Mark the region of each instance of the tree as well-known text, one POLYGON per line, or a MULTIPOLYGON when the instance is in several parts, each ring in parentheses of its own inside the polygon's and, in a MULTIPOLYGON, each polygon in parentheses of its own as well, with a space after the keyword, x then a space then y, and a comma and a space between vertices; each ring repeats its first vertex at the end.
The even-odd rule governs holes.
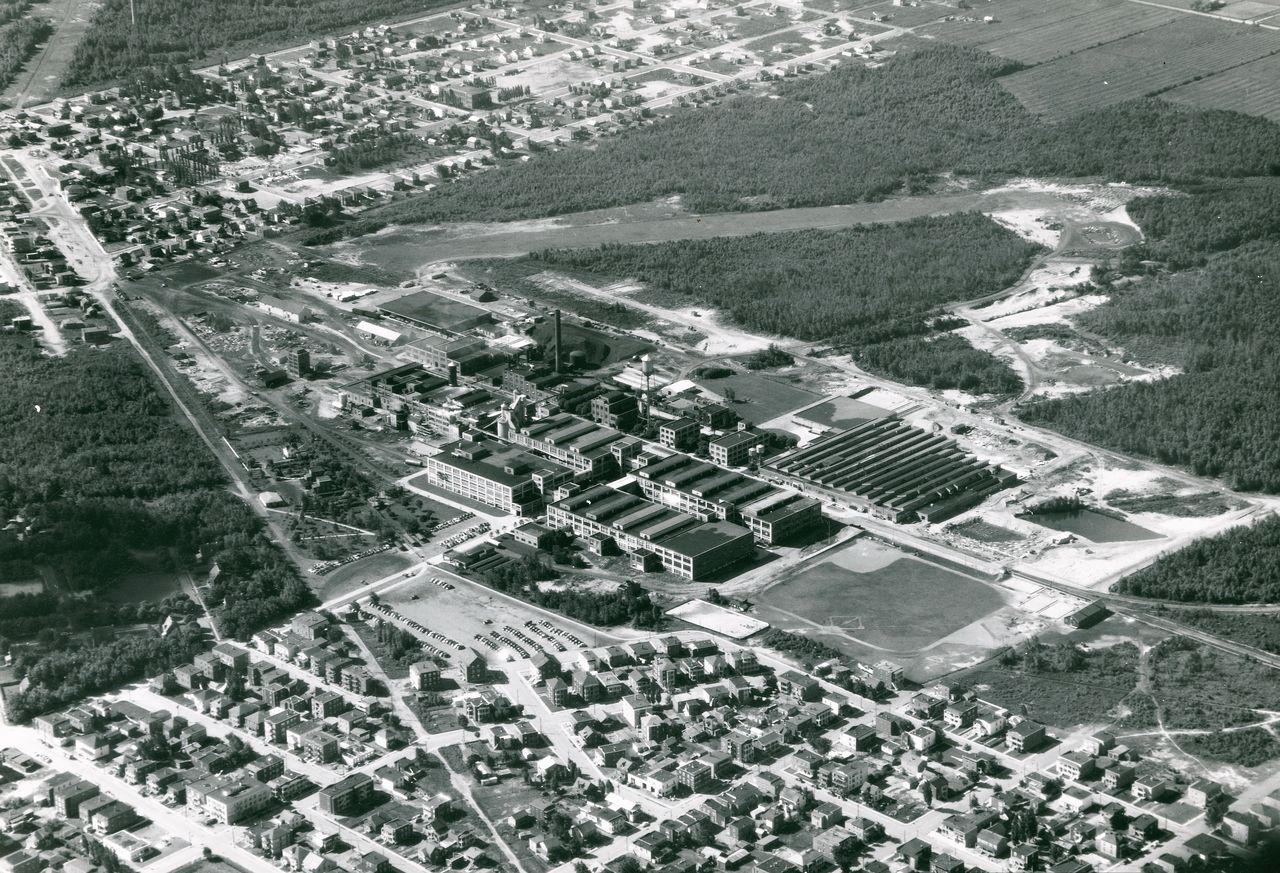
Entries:
POLYGON ((926 779, 921 782, 920 787, 921 801, 927 806, 931 808, 934 798, 934 791, 931 782, 926 779))

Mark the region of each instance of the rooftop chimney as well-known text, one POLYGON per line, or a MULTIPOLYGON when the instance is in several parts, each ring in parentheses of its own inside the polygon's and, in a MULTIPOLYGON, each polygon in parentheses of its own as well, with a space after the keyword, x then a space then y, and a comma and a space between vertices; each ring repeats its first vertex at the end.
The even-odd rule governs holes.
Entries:
POLYGON ((562 358, 562 353, 561 344, 562 340, 561 329, 561 312, 558 308, 554 313, 554 370, 557 374, 561 372, 562 358))

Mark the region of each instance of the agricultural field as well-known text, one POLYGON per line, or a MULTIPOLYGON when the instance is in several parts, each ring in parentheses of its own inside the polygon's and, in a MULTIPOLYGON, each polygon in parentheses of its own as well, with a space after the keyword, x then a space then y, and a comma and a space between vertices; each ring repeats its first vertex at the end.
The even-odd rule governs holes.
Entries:
POLYGON ((1280 52, 1280 32, 1251 28, 1200 18, 1185 18, 1076 54, 1060 58, 999 79, 1002 85, 1032 112, 1051 121, 1060 121, 1087 108, 1096 108, 1156 94, 1233 67, 1280 52), (1163 63, 1134 63, 1135 59, 1164 58, 1163 63))
POLYGON ((1213 108, 1236 111, 1280 122, 1280 90, 1275 86, 1280 80, 1280 55, 1272 55, 1176 88, 1161 95, 1163 99, 1200 108, 1213 108))
POLYGON ((919 32, 988 51, 1024 64, 1033 65, 1102 45, 1184 17, 1171 10, 1105 0, 993 0, 950 21, 940 22, 921 28, 919 32), (996 19, 991 22, 982 20, 989 15, 996 19))

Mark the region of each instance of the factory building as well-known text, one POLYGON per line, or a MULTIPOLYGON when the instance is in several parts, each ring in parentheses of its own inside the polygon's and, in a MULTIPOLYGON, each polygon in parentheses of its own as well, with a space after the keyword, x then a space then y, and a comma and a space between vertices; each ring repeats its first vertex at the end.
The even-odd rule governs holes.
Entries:
POLYGON ((468 337, 449 338, 430 336, 405 344, 398 353, 400 358, 418 363, 430 371, 443 375, 455 370, 460 374, 469 375, 482 369, 492 361, 484 340, 468 337))
POLYGON ((551 504, 546 512, 549 527, 571 530, 578 538, 587 539, 605 537, 612 539, 620 549, 631 554, 637 565, 659 564, 665 571, 692 581, 704 579, 754 556, 754 537, 745 527, 722 521, 704 522, 697 518, 650 502, 637 494, 599 485, 551 504))
POLYGON ((565 413, 560 413, 528 423, 521 423, 519 416, 504 418, 498 424, 498 438, 523 447, 591 477, 598 477, 617 468, 617 461, 612 447, 628 438, 620 431, 565 413))
POLYGON ((682 454, 677 454, 663 458, 652 458, 631 471, 646 499, 689 514, 744 524, 759 541, 770 545, 788 540, 821 522, 821 502, 805 497, 793 490, 773 485, 682 454))
POLYGON ((469 419, 469 410, 477 409, 493 397, 484 389, 458 386, 449 379, 429 372, 419 363, 411 363, 388 369, 341 386, 336 399, 339 409, 376 417, 389 427, 416 432, 422 428, 443 433, 469 419))
POLYGON ((443 447, 440 453, 425 459, 422 477, 430 485, 496 507, 504 512, 525 516, 536 514, 542 507, 544 494, 573 479, 573 471, 546 459, 534 456, 516 447, 477 435, 470 436, 443 447))
POLYGON ((911 425, 895 417, 885 417, 824 436, 809 445, 778 456, 769 465, 775 472, 843 501, 892 520, 938 522, 978 503, 986 496, 1018 482, 1015 474, 966 454, 956 443, 945 437, 911 425))

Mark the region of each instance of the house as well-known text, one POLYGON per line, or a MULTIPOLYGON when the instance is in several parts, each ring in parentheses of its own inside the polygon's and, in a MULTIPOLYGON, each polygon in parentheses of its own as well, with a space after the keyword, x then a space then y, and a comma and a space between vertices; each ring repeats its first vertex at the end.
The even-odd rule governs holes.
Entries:
POLYGON ((949 730, 962 730, 973 724, 978 712, 978 704, 964 700, 950 705, 944 710, 943 717, 944 723, 949 730))
POLYGON ((1172 783, 1162 775, 1156 774, 1149 774, 1136 779, 1132 788, 1133 795, 1140 800, 1155 801, 1161 801, 1172 789, 1172 783))
POLYGON ((1033 721, 1023 720, 1009 729, 1006 739, 1007 744, 1011 752, 1018 754, 1032 752, 1043 746, 1046 740, 1046 732, 1044 726, 1033 721))
POLYGON ((1132 819, 1129 824, 1128 834, 1131 839, 1142 841, 1150 840, 1157 836, 1161 830, 1158 820, 1149 813, 1143 813, 1132 819))
POLYGON ((409 669, 410 686, 417 691, 429 691, 437 688, 440 680, 440 669, 433 661, 423 660, 412 664, 409 669))
POLYGON ((1063 778, 1074 781, 1079 781, 1092 775, 1096 770, 1096 761, 1093 756, 1083 751, 1074 751, 1065 754, 1057 761, 1057 771, 1063 778))
POLYGON ((1200 809, 1204 809, 1216 800, 1225 794, 1223 787, 1219 784, 1211 780, 1200 778, 1192 782, 1185 791, 1184 799, 1190 804, 1200 809))
POLYGON ((1130 765, 1117 763, 1113 763, 1103 771, 1102 780, 1107 791, 1113 793, 1119 793, 1129 788, 1136 779, 1136 768, 1130 765))
POLYGON ((1246 846, 1252 846, 1256 844, 1259 834, 1258 821, 1250 812, 1238 810, 1230 810, 1223 817, 1222 828, 1230 838, 1246 846))

